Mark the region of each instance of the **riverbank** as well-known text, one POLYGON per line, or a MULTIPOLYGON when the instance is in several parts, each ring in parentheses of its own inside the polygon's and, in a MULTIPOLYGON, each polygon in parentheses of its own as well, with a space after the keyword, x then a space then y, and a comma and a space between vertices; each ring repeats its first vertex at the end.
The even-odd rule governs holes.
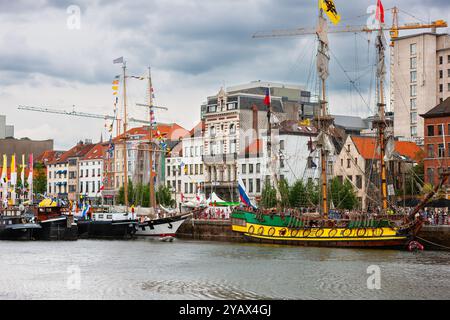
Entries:
MULTIPOLYGON (((214 241, 239 242, 247 242, 243 234, 238 233, 231 231, 231 221, 227 220, 216 220, 194 219, 189 219, 184 222, 177 232, 177 237, 183 239, 214 241)), ((424 225, 418 235, 419 240, 425 247, 425 249, 434 250, 442 250, 446 247, 450 248, 450 226, 445 225, 440 226, 424 225)))

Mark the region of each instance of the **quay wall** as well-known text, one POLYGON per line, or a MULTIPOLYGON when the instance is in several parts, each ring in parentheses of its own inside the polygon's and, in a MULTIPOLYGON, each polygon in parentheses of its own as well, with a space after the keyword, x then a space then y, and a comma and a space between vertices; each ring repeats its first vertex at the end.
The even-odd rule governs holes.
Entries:
MULTIPOLYGON (((231 221, 227 220, 215 220, 193 219, 187 219, 177 231, 177 237, 183 239, 217 241, 240 242, 247 242, 242 234, 233 232, 231 229, 231 221)), ((442 245, 450 248, 450 225, 438 226, 433 226, 427 225, 422 227, 422 229, 418 235, 418 237, 426 240, 426 241, 418 240, 424 245, 426 249, 444 249, 441 247, 432 245, 426 242, 427 241, 442 245)))

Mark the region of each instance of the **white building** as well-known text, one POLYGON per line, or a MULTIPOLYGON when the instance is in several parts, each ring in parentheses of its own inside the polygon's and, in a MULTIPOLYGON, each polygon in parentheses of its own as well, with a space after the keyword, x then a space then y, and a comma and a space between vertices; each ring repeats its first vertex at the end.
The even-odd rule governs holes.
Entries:
POLYGON ((396 38, 394 42, 394 55, 391 64, 391 103, 394 113, 394 135, 422 142, 424 135, 424 119, 418 116, 427 112, 445 99, 450 96, 450 36, 446 34, 439 34, 429 32, 396 38))
POLYGON ((166 185, 171 188, 177 202, 193 200, 199 193, 204 194, 204 186, 205 180, 203 159, 204 129, 204 123, 200 122, 197 126, 192 129, 171 152, 171 157, 166 159, 166 185))
POLYGON ((95 200, 101 198, 101 189, 103 177, 103 170, 104 166, 103 159, 108 146, 101 143, 99 143, 88 152, 84 157, 79 160, 79 185, 78 189, 80 194, 81 195, 89 200, 95 200))

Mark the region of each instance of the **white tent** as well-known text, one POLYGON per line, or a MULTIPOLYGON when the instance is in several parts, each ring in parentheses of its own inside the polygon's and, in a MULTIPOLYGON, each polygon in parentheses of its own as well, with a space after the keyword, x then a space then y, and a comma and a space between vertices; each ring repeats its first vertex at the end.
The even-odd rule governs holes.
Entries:
POLYGON ((214 191, 210 196, 208 200, 207 199, 207 204, 214 203, 226 202, 224 200, 217 196, 217 195, 214 191))

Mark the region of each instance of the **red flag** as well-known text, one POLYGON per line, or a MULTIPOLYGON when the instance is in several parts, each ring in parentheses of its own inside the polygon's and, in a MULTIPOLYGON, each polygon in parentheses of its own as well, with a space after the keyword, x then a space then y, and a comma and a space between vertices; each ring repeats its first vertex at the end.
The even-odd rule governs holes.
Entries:
POLYGON ((266 106, 270 106, 271 101, 270 94, 270 89, 268 88, 266 88, 266 94, 264 99, 264 103, 266 106))
POLYGON ((384 23, 384 8, 381 2, 381 0, 378 0, 377 5, 376 13, 376 17, 375 17, 380 23, 384 23))

